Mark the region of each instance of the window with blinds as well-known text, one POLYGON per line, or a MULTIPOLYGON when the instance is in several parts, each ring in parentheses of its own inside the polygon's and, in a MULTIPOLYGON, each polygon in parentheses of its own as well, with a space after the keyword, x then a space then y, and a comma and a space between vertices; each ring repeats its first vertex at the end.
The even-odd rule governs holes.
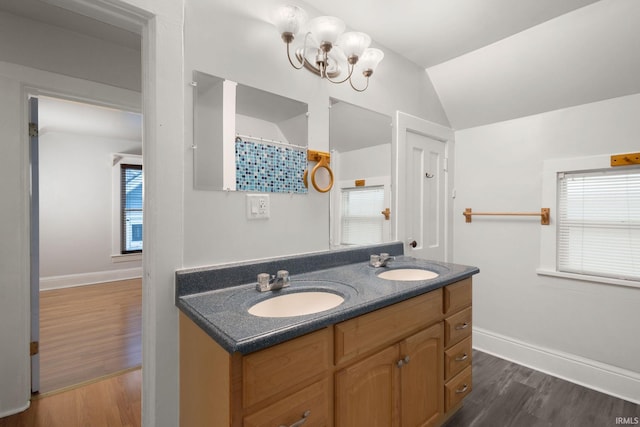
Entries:
POLYGON ((141 165, 125 164, 121 164, 120 175, 120 205, 121 251, 122 254, 142 252, 143 240, 143 173, 141 165))
POLYGON ((341 244, 347 245, 366 244, 383 243, 383 225, 384 217, 381 213, 384 209, 384 186, 371 186, 368 187, 343 188, 341 191, 341 244))
POLYGON ((557 261, 558 271, 629 280, 640 280, 640 169, 635 168, 630 170, 606 170, 558 174, 558 200, 557 261))

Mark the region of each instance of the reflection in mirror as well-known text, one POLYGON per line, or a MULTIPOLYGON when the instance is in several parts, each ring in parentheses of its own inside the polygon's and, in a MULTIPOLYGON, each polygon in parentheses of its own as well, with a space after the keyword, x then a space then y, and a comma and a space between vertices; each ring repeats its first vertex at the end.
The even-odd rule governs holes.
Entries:
POLYGON ((332 192, 330 221, 331 243, 334 247, 380 243, 392 241, 392 228, 393 212, 389 212, 391 207, 392 135, 392 117, 331 98, 330 119, 330 140, 332 159, 334 165, 335 183, 332 192))
POLYGON ((209 190, 296 193, 308 193, 301 177, 307 165, 306 153, 308 136, 307 115, 307 104, 200 72, 193 71, 194 97, 194 185, 196 189, 209 190))

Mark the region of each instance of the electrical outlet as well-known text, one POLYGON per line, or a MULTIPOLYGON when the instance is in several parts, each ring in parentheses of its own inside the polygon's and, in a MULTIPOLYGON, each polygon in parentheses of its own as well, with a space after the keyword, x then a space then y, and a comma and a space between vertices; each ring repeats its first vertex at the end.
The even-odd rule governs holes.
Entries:
POLYGON ((246 217, 251 220, 258 219, 268 219, 270 216, 270 202, 268 194, 246 194, 246 217))

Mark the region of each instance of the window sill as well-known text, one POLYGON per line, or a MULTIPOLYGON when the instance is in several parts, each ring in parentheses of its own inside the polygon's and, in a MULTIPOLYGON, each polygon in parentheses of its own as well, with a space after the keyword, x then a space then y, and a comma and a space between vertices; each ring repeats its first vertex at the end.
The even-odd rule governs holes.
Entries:
POLYGON ((140 261, 142 260, 142 253, 135 253, 131 254, 121 254, 113 255, 111 256, 112 262, 113 263, 127 262, 140 261))
POLYGON ((619 279, 610 278, 563 272, 539 268, 535 271, 538 275, 556 277, 590 282, 614 285, 637 288, 640 288, 640 281, 619 279))

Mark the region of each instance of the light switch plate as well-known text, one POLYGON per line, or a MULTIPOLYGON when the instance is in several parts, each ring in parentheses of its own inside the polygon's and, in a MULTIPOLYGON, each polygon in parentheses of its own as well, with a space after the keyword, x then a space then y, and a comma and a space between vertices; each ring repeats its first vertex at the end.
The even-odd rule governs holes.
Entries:
POLYGON ((268 219, 270 216, 270 202, 268 194, 246 194, 246 217, 251 220, 258 219, 268 219))

